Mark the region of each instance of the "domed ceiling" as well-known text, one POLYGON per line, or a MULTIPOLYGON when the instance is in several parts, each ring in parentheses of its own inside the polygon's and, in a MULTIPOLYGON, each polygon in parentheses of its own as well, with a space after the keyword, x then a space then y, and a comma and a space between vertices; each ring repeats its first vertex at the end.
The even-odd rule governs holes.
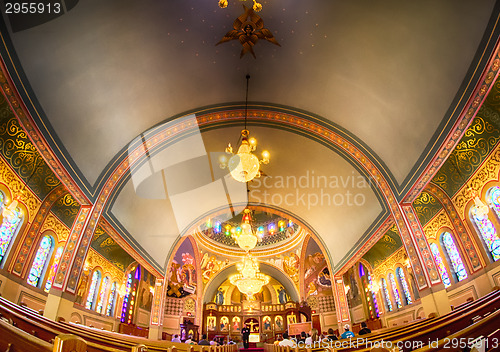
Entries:
POLYGON ((253 48, 256 58, 248 52, 240 58, 242 45, 237 39, 216 45, 233 27, 234 21, 252 1, 231 1, 226 9, 219 8, 216 1, 184 1, 76 0, 63 2, 63 13, 53 18, 3 14, 1 51, 7 68, 39 130, 88 198, 94 203, 117 164, 130 157, 132 149, 144 142, 146 156, 117 187, 104 210, 105 219, 151 264, 163 272, 170 250, 181 234, 215 210, 247 203, 271 207, 297 218, 319 237, 334 267, 346 259, 389 215, 387 204, 353 154, 321 137, 322 128, 337 134, 345 144, 355 146, 380 171, 397 197, 403 197, 441 144, 476 85, 497 36, 498 7, 493 0, 465 1, 374 2, 366 0, 346 1, 265 1, 258 15, 280 46, 260 38, 253 48), (246 75, 250 73, 249 108, 249 129, 262 148, 271 151, 271 163, 263 169, 267 176, 250 183, 249 189, 231 182, 219 168, 211 153, 221 153, 229 142, 236 145, 243 123, 246 75), (198 126, 152 150, 155 133, 170 128, 164 126, 191 119, 198 126))

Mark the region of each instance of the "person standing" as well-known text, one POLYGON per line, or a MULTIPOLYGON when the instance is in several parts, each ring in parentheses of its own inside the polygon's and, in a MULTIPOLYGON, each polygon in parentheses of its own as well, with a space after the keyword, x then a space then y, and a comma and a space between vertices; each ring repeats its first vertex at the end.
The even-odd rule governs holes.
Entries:
POLYGON ((241 331, 243 343, 245 349, 249 348, 249 340, 250 330, 247 324, 245 324, 241 331))

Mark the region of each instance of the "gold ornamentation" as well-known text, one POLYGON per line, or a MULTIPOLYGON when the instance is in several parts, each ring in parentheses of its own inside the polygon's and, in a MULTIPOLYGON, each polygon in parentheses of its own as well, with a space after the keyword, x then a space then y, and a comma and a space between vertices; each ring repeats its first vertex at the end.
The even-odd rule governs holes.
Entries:
POLYGON ((90 270, 92 270, 96 267, 100 267, 103 271, 102 273, 103 277, 109 274, 111 282, 116 281, 120 284, 120 283, 124 282, 125 278, 125 274, 121 271, 109 261, 103 257, 97 252, 90 247, 87 255, 86 262, 90 270))
POLYGON ((184 313, 188 313, 189 312, 194 314, 196 309, 196 305, 194 299, 190 298, 187 298, 184 302, 184 313))
POLYGON ((450 219, 444 209, 442 209, 438 214, 438 215, 434 217, 432 221, 427 224, 424 228, 424 233, 428 240, 429 239, 434 239, 434 241, 437 237, 437 232, 443 227, 448 227, 452 229, 454 228, 452 223, 450 219))
POLYGON ((465 212, 466 206, 471 199, 469 189, 478 194, 481 194, 482 187, 488 182, 492 180, 496 180, 500 170, 500 143, 479 170, 477 170, 473 177, 468 181, 452 199, 452 201, 458 213, 463 220, 469 216, 465 212))
MULTIPOLYGON (((18 193, 24 188, 24 183, 20 179, 10 168, 5 160, 0 156, 0 182, 6 184, 13 194, 18 193)), ((27 188, 24 193, 20 201, 25 204, 30 215, 31 214, 35 214, 40 206, 41 203, 38 198, 34 196, 28 188, 27 188)), ((30 217, 25 217, 28 219, 30 217)))
POLYGON ((377 278, 374 282, 378 282, 382 277, 386 277, 387 273, 395 270, 396 266, 401 265, 399 266, 406 267, 406 261, 408 257, 405 250, 403 246, 386 260, 373 270, 373 276, 377 278))
POLYGON ((51 230, 55 232, 58 238, 59 242, 64 241, 65 243, 69 235, 70 229, 64 224, 55 216, 51 213, 49 213, 40 230, 40 233, 42 233, 46 230, 51 230))

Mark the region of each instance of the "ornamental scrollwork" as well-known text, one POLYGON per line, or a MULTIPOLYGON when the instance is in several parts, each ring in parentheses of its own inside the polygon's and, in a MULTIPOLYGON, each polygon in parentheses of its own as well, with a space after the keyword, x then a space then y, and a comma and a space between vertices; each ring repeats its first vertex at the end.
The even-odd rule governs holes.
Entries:
POLYGON ((434 217, 435 218, 422 229, 424 229, 424 233, 428 240, 429 239, 436 239, 437 237, 437 233, 439 229, 445 226, 451 228, 453 228, 453 224, 452 224, 450 219, 446 213, 444 209, 438 214, 438 215, 434 217))
POLYGON ((58 218, 51 213, 47 216, 47 217, 42 226, 40 230, 41 234, 42 233, 46 230, 50 230, 54 231, 57 235, 59 242, 63 241, 66 242, 69 235, 69 228, 62 223, 58 218))

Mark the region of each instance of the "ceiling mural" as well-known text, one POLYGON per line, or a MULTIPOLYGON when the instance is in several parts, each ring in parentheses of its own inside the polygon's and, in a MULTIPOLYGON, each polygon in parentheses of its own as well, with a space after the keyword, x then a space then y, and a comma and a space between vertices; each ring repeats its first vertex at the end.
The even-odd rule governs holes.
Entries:
POLYGON ((442 208, 441 204, 434 196, 424 190, 420 195, 420 196, 416 198, 412 205, 422 226, 425 226, 442 208))
POLYGON ((363 257, 372 267, 374 269, 378 266, 391 255, 399 249, 403 245, 396 225, 393 225, 382 237, 363 257))
POLYGON ((25 182, 29 182, 28 186, 39 199, 43 200, 47 195, 50 192, 61 183, 45 162, 22 128, 19 124, 4 96, 0 94, 0 152, 4 157, 9 165, 19 176, 25 182))
POLYGON ((118 245, 100 225, 98 225, 95 230, 94 235, 91 242, 91 247, 97 252, 101 255, 106 258, 114 265, 121 270, 125 271, 130 264, 135 261, 123 248, 118 245))
POLYGON ((71 228, 80 208, 80 204, 73 198, 71 194, 67 193, 56 202, 51 209, 55 216, 60 220, 69 228, 71 228))
POLYGON ((449 197, 453 197, 466 181, 480 166, 486 159, 498 142, 500 138, 500 117, 498 108, 499 102, 499 82, 497 81, 494 86, 487 99, 480 109, 476 117, 471 124, 460 141, 432 180, 431 181, 443 189, 449 197))

